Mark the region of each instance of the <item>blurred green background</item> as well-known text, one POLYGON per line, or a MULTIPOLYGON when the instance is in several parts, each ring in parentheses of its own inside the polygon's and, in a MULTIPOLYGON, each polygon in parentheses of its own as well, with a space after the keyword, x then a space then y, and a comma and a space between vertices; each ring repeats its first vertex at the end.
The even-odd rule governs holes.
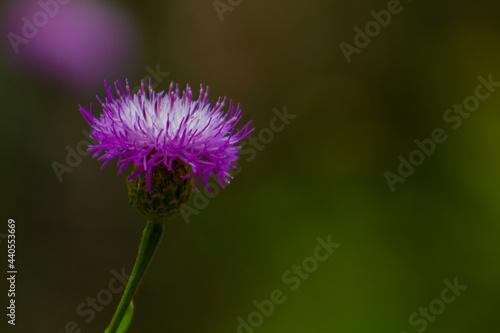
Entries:
MULTIPOLYGON (((0 233, 6 233, 8 217, 17 221, 17 324, 12 328, 3 316, 1 332, 64 332, 68 322, 74 321, 82 332, 103 332, 119 300, 118 294, 91 320, 77 313, 78 306, 108 287, 113 270, 131 272, 145 220, 128 204, 125 175, 118 176, 115 162, 100 170, 101 163, 87 156, 59 181, 53 169, 53 161, 65 164, 67 145, 75 150, 89 127, 78 111, 78 104, 100 111, 95 95, 104 96, 103 80, 129 79, 133 87, 148 73, 147 66, 169 73, 155 90, 168 89, 169 82, 210 85, 210 99, 226 96, 241 104, 245 121, 252 120, 257 133, 270 125, 274 108, 296 116, 250 162, 242 157, 241 170, 231 184, 187 222, 180 216, 167 225, 164 238, 135 299, 136 312, 129 332, 237 332, 238 320, 257 310, 253 302, 267 300, 274 289, 281 289, 287 297, 254 332, 490 332, 497 331, 500 293, 499 239, 500 91, 493 93, 455 131, 442 119, 445 111, 474 93, 480 76, 500 79, 500 6, 498 2, 401 1, 402 11, 347 63, 339 44, 345 42, 354 45, 355 29, 373 20, 370 11, 387 9, 388 1, 242 1, 220 18, 211 0, 203 1, 125 2, 107 5, 125 12, 138 41, 125 54, 112 55, 117 60, 130 56, 131 60, 117 75, 98 76, 83 86, 27 65, 5 40, 0 80, 3 116, 2 129, 2 223, 0 233), (413 140, 429 138, 434 128, 443 128, 449 137, 392 193, 383 174, 387 171, 397 173, 399 154, 406 158, 417 148, 413 140), (313 254, 319 237, 328 237, 341 246, 292 292, 281 275, 313 254), (441 297, 445 280, 455 280, 469 287, 431 321, 411 325, 408 317, 441 297)), ((4 20, 21 20, 4 10, 4 20)), ((114 51, 103 46, 99 49, 104 54, 114 51)), ((1 239, 2 252, 6 254, 5 239, 1 239)), ((6 307, 6 288, 1 293, 6 307)))

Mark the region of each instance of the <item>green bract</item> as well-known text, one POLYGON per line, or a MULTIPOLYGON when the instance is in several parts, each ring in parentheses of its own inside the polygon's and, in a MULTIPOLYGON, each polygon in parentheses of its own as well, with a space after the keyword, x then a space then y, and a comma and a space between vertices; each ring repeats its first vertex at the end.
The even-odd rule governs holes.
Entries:
POLYGON ((151 194, 148 190, 146 172, 127 182, 130 204, 148 219, 146 220, 157 223, 163 223, 179 214, 181 210, 182 205, 188 204, 192 195, 194 187, 194 177, 183 178, 191 173, 190 166, 178 159, 173 162, 171 171, 163 164, 153 167, 151 174, 151 194))

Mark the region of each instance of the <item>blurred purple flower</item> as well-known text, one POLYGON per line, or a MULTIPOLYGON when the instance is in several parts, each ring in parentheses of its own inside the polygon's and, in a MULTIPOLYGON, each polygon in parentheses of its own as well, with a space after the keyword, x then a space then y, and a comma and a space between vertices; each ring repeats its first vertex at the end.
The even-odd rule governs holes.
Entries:
POLYGON ((222 111, 227 98, 214 103, 208 100, 208 86, 206 93, 201 86, 198 99, 194 100, 189 84, 180 97, 178 86, 172 83, 167 94, 163 91, 157 94, 151 89, 151 81, 148 95, 142 82, 142 90, 132 96, 127 80, 125 91, 118 81, 115 86, 118 97, 114 97, 110 87, 106 84, 108 95, 104 102, 98 98, 104 110, 99 119, 80 106, 80 111, 92 128, 92 138, 98 141, 97 145, 89 146, 89 150, 97 151, 93 157, 99 156, 99 160, 107 159, 103 166, 118 156, 119 174, 132 162, 138 167, 128 179, 133 179, 146 171, 148 189, 151 193, 151 174, 152 168, 162 163, 172 170, 172 164, 177 158, 191 166, 192 173, 184 178, 195 175, 195 181, 200 180, 210 192, 208 181, 213 174, 223 188, 223 182, 229 183, 228 178, 232 178, 227 170, 237 167, 231 163, 239 158, 236 155, 241 147, 235 145, 254 130, 249 130, 250 121, 240 131, 235 128, 241 118, 241 111, 239 105, 235 108, 231 101, 227 112, 222 111))
POLYGON ((123 12, 111 4, 86 0, 50 0, 28 1, 22 0, 10 3, 4 12, 4 32, 8 39, 8 47, 10 52, 22 65, 42 72, 70 84, 82 88, 91 88, 106 78, 116 78, 131 62, 136 57, 138 46, 138 38, 131 21, 123 12))

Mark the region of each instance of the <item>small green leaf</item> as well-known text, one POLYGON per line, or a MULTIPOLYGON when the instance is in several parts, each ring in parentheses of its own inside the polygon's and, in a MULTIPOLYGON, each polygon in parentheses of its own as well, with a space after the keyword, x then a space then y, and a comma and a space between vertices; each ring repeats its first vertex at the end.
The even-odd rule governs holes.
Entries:
POLYGON ((131 322, 133 315, 133 302, 131 302, 128 307, 126 312, 118 328, 117 333, 125 333, 127 330, 131 322))
MULTIPOLYGON (((131 322, 133 315, 133 302, 131 302, 128 307, 116 331, 116 333, 125 333, 127 330, 131 322)), ((106 329, 105 333, 109 333, 109 329, 110 328, 106 329)))

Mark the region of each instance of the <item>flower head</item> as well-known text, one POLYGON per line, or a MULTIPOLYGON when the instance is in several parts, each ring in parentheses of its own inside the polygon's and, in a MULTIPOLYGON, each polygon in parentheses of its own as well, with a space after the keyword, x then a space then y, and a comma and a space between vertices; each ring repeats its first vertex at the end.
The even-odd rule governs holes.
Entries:
POLYGON ((215 103, 208 100, 208 86, 205 92, 202 85, 198 99, 194 99, 189 84, 180 96, 178 85, 171 84, 168 92, 154 93, 150 80, 148 94, 142 81, 142 88, 136 94, 132 94, 127 80, 126 89, 117 81, 115 85, 117 97, 113 95, 110 87, 106 84, 108 95, 103 101, 97 97, 103 108, 103 112, 99 118, 93 117, 91 108, 89 112, 80 106, 80 111, 92 128, 92 138, 99 142, 95 145, 89 146, 89 150, 97 151, 93 156, 105 161, 103 167, 114 158, 118 157, 119 175, 131 163, 135 164, 135 170, 128 179, 133 179, 141 175, 145 177, 148 191, 151 192, 151 174, 157 166, 163 165, 172 170, 176 158, 190 167, 191 173, 181 176, 185 178, 193 176, 210 190, 207 183, 213 174, 223 188, 232 176, 228 172, 230 168, 236 168, 233 162, 238 159, 237 154, 240 147, 235 145, 254 130, 249 128, 250 122, 238 131, 236 127, 241 118, 241 111, 239 105, 235 108, 231 101, 227 112, 222 111, 227 98, 220 99, 215 103))
POLYGON ((13 62, 23 68, 35 71, 52 78, 79 91, 94 90, 96 85, 101 83, 103 77, 115 77, 128 68, 139 55, 141 37, 132 17, 125 12, 115 3, 107 1, 84 0, 74 1, 65 0, 53 1, 14 0, 16 1, 1 1, 2 13, 2 35, 7 36, 12 52, 5 52, 7 56, 11 54, 13 62))

